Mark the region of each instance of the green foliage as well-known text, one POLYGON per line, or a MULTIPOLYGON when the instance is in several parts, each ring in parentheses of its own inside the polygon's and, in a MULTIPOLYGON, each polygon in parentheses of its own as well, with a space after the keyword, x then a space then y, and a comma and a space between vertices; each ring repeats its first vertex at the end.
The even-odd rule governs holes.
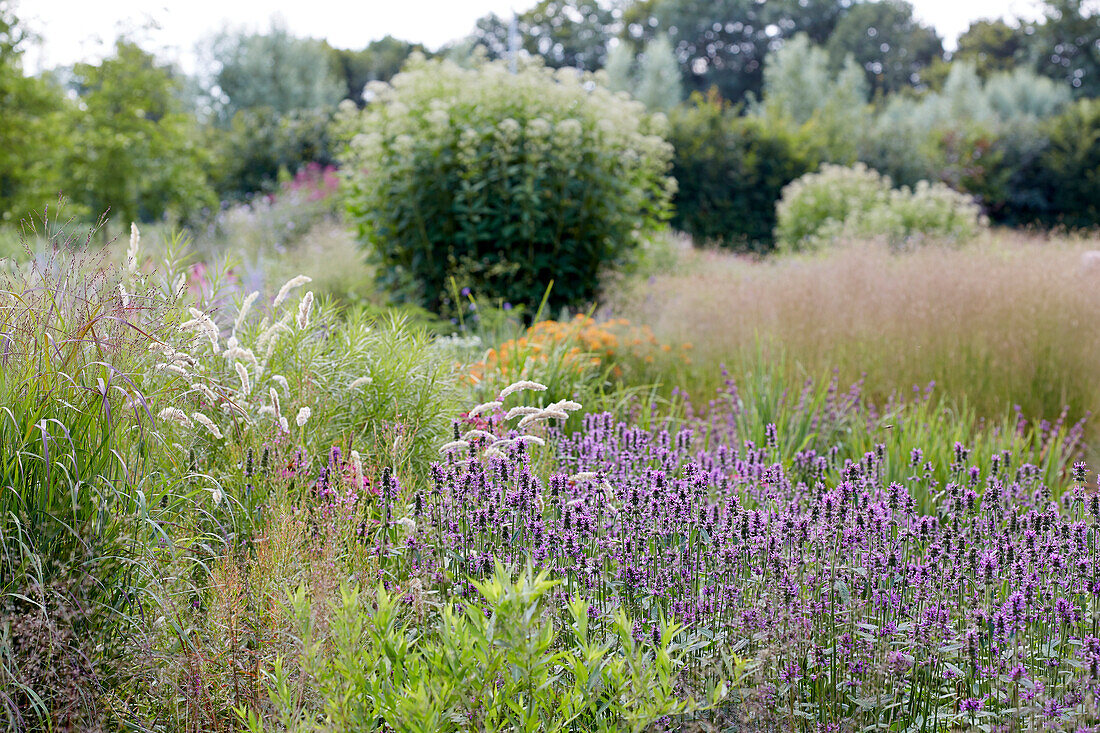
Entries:
MULTIPOLYGON (((589 603, 579 598, 570 601, 564 625, 553 618, 548 596, 559 583, 528 568, 515 577, 498 563, 494 575, 474 585, 477 600, 443 606, 434 624, 414 623, 398 597, 379 586, 372 598, 353 588, 343 588, 331 625, 332 657, 327 651, 304 590, 291 594, 291 606, 299 622, 298 636, 302 641, 301 674, 310 677, 323 703, 318 711, 303 705, 287 661, 276 666, 271 695, 282 728, 291 731, 356 730, 458 731, 464 730, 555 731, 569 729, 640 732, 661 718, 703 709, 694 699, 681 700, 676 680, 687 650, 680 640, 682 626, 671 622, 662 624, 656 643, 639 643, 633 636, 634 622, 619 608, 607 636, 594 634, 589 625, 589 603)), ((264 729, 259 715, 243 712, 253 733, 264 729)), ((417 605, 424 603, 418 586, 410 590, 417 605)), ((718 689, 713 703, 725 692, 718 689)))
POLYGON ((1100 224, 1100 100, 1081 100, 1043 126, 1048 142, 1036 161, 1031 185, 1046 197, 1040 219, 1043 223, 1065 225, 1071 227, 1092 227, 1100 224))
POLYGON ((922 72, 936 59, 943 57, 942 41, 933 29, 918 22, 914 17, 912 5, 904 0, 882 0, 855 4, 840 20, 826 45, 835 67, 839 67, 850 55, 864 70, 873 96, 892 93, 922 85, 922 72))
POLYGON ((780 247, 794 251, 815 247, 840 237, 873 238, 883 237, 893 246, 918 242, 925 237, 957 241, 968 239, 976 234, 981 222, 980 212, 970 197, 957 193, 943 184, 920 181, 912 191, 908 187, 892 190, 890 179, 860 163, 851 168, 829 165, 823 166, 820 172, 808 174, 785 187, 777 207, 776 239, 780 247))
POLYGON ((1003 19, 990 20, 984 19, 972 22, 966 31, 959 36, 956 49, 952 55, 952 62, 964 61, 973 64, 979 75, 985 80, 997 72, 1009 72, 1027 64, 1030 44, 1030 39, 1024 27, 1019 25, 1011 25, 1003 19))
POLYGON ((813 45, 808 35, 800 34, 784 43, 782 47, 769 55, 764 72, 764 94, 762 102, 755 105, 755 112, 776 124, 792 122, 798 125, 812 124, 813 136, 819 140, 825 158, 831 162, 849 164, 855 161, 862 135, 869 125, 871 111, 867 103, 868 89, 863 72, 851 58, 847 59, 842 70, 835 75, 830 71, 827 54, 822 47, 813 45))
POLYGON ((661 120, 645 117, 640 104, 623 99, 571 71, 557 73, 530 65, 513 75, 500 61, 465 70, 449 62, 418 62, 379 92, 377 103, 340 121, 350 142, 343 159, 347 173, 349 212, 383 284, 401 297, 436 309, 444 303, 451 279, 488 297, 518 304, 537 304, 553 279, 550 307, 581 304, 595 297, 601 270, 623 265, 639 240, 665 220, 672 181, 664 176, 671 150, 659 136, 661 120))
POLYGON ((18 20, 5 4, 0 6, 0 106, 3 110, 0 120, 0 223, 15 223, 54 201, 60 186, 60 151, 64 145, 65 101, 61 87, 45 78, 24 76, 21 61, 25 36, 18 20))
POLYGON ((217 155, 216 187, 222 199, 243 200, 256 193, 272 193, 277 191, 280 177, 296 173, 309 163, 328 165, 335 163, 334 146, 329 132, 334 108, 301 109, 280 114, 273 107, 244 108, 235 114, 227 129, 209 130, 217 155))
POLYGON ((1039 72, 1068 85, 1077 96, 1092 98, 1100 96, 1100 14, 1094 4, 1086 0, 1045 0, 1043 4, 1045 17, 1043 22, 1035 26, 1034 33, 1035 56, 1039 72))
MULTIPOLYGON (((606 4, 597 0, 540 0, 533 7, 517 15, 515 28, 521 50, 533 56, 541 57, 547 66, 553 68, 569 67, 593 72, 603 67, 608 53, 608 42, 612 37, 617 24, 616 16, 606 4)), ((470 43, 482 46, 490 59, 503 59, 509 54, 512 17, 490 14, 477 21, 474 33, 467 39, 470 43)))
POLYGON ((634 95, 640 101, 650 110, 668 111, 680 103, 682 99, 682 87, 678 64, 672 48, 666 36, 659 36, 647 44, 639 65, 639 76, 634 95))
POLYGON ((673 174, 678 182, 673 225, 691 235, 698 244, 713 243, 748 251, 769 251, 773 246, 772 232, 775 226, 775 205, 784 186, 813 168, 815 163, 798 138, 786 125, 769 123, 757 117, 743 117, 714 98, 705 99, 696 94, 692 106, 675 110, 670 117, 670 140, 674 146, 673 174))
POLYGON ((765 56, 781 39, 805 30, 816 43, 823 43, 844 11, 844 4, 831 0, 779 0, 763 3, 752 0, 719 0, 715 2, 700 2, 696 0, 650 0, 631 4, 622 12, 626 39, 638 49, 658 35, 668 35, 680 62, 685 88, 688 92, 708 93, 713 86, 726 101, 738 102, 750 94, 759 95, 765 56))
POLYGON ((266 34, 257 34, 224 32, 211 39, 209 52, 218 69, 213 81, 221 95, 215 100, 219 118, 224 122, 231 121, 239 110, 260 107, 270 107, 280 114, 296 110, 321 108, 334 105, 344 97, 345 86, 334 71, 331 57, 322 42, 294 37, 282 24, 274 23, 266 34))
POLYGON ((366 103, 363 96, 366 85, 372 81, 388 82, 397 74, 410 56, 414 53, 426 53, 424 46, 397 39, 390 34, 382 38, 371 42, 364 49, 357 51, 329 48, 335 66, 346 87, 345 98, 354 102, 361 107, 366 103))
POLYGON ((148 221, 170 217, 180 221, 193 221, 216 202, 206 178, 208 154, 199 141, 195 121, 184 112, 179 97, 179 80, 170 69, 158 65, 153 56, 130 41, 119 40, 114 54, 97 65, 84 63, 74 66, 73 83, 79 95, 80 111, 75 113, 65 157, 65 193, 76 203, 95 215, 110 210, 113 219, 124 225, 134 221, 148 221))

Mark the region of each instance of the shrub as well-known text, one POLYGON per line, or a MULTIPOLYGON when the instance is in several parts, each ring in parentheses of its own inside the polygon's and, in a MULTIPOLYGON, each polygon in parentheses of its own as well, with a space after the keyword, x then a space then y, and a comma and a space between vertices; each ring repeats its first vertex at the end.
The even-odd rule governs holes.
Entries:
POLYGON ((974 237, 983 221, 979 209, 971 197, 959 193, 940 183, 918 182, 915 188, 891 189, 889 179, 858 163, 853 169, 827 165, 818 173, 807 175, 785 188, 777 209, 777 239, 784 248, 795 250, 817 246, 841 236, 867 239, 883 238, 894 247, 918 242, 927 237, 958 241, 974 237))
MULTIPOLYGON (((328 654, 304 589, 292 594, 292 607, 299 620, 298 636, 303 642, 301 665, 315 683, 322 705, 319 711, 303 709, 298 687, 286 664, 276 665, 271 699, 281 716, 281 728, 290 731, 339 730, 403 730, 428 731, 487 730, 557 731, 566 729, 643 731, 659 719, 707 707, 692 699, 680 699, 677 677, 691 648, 683 642, 683 626, 665 622, 643 640, 635 638, 635 624, 621 608, 613 615, 610 634, 596 634, 590 627, 590 603, 576 596, 568 601, 564 624, 555 621, 552 611, 553 590, 563 582, 526 569, 515 580, 497 561, 495 574, 475 584, 475 598, 443 607, 437 621, 427 623, 413 616, 425 606, 424 590, 414 580, 401 596, 380 586, 375 594, 344 588, 332 619, 333 658, 328 654)), ((255 733, 263 729, 261 718, 252 713, 249 728, 255 733)), ((725 693, 719 687, 713 700, 725 693)))
POLYGON ((1100 225, 1100 100, 1081 100, 1047 123, 1045 130, 1049 142, 1037 161, 1034 182, 1035 187, 1046 194, 1045 210, 1041 215, 1041 222, 1048 224, 1061 224, 1071 227, 1090 227, 1100 225))
POLYGON ((537 304, 552 279, 551 308, 588 302, 596 293, 601 269, 622 265, 641 238, 665 220, 673 181, 664 176, 671 150, 659 135, 661 118, 647 118, 640 104, 615 95, 572 70, 553 71, 529 65, 512 74, 504 63, 483 63, 469 70, 449 62, 415 61, 389 85, 373 86, 374 101, 362 113, 347 109, 341 123, 350 143, 343 156, 347 171, 349 212, 384 284, 404 299, 438 309, 446 304, 450 278, 484 295, 517 304, 537 304))
POLYGON ((850 168, 828 164, 822 166, 819 172, 806 174, 783 188, 782 195, 776 207, 776 239, 779 246, 798 250, 816 238, 838 233, 850 219, 887 203, 890 193, 890 180, 859 162, 850 168))
POLYGON ((672 225, 692 235, 698 244, 711 243, 746 251, 768 251, 774 246, 775 206, 783 187, 813 168, 814 162, 801 148, 798 139, 784 125, 772 125, 758 118, 738 116, 736 110, 723 106, 719 100, 695 95, 691 106, 677 109, 671 115, 670 139, 674 147, 673 174, 678 181, 672 225))

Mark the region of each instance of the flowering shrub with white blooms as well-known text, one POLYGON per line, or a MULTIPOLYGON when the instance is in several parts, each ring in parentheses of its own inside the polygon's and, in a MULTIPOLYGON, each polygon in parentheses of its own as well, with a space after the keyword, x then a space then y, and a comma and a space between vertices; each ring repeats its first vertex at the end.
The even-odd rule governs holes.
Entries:
POLYGON ((414 60, 391 84, 371 84, 372 103, 365 110, 345 109, 340 125, 349 144, 342 157, 349 185, 349 211, 385 285, 429 307, 447 307, 450 278, 486 296, 537 306, 551 279, 550 306, 584 303, 595 296, 600 268, 620 265, 638 242, 666 219, 674 182, 667 174, 672 148, 663 140, 665 118, 647 116, 643 105, 613 93, 578 72, 524 65, 514 74, 505 63, 486 63, 466 69, 451 62, 414 60))

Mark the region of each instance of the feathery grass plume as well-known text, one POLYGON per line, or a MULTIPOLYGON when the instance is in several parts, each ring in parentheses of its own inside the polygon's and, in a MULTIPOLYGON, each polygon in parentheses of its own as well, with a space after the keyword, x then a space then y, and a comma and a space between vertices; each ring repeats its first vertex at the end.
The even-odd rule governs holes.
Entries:
POLYGON ((494 449, 499 450, 510 446, 517 441, 513 438, 503 438, 495 441, 490 445, 490 449, 494 449))
POLYGON ((193 328, 205 334, 210 341, 214 353, 218 353, 220 349, 219 344, 219 330, 209 315, 198 309, 193 307, 189 307, 189 312, 192 317, 192 319, 181 324, 181 329, 193 328))
POLYGON ((274 413, 277 419, 282 416, 280 399, 278 393, 273 386, 270 390, 269 394, 273 404, 274 413))
POLYGON ((297 427, 304 427, 311 416, 311 408, 307 407, 301 407, 295 419, 297 427))
POLYGON ((289 388, 287 379, 281 375, 273 375, 271 380, 276 383, 282 388, 284 395, 289 396, 289 388))
POLYGON ((172 291, 172 293, 176 298, 181 297, 186 288, 187 282, 185 274, 181 273, 177 278, 172 291))
POLYGON ((211 495, 215 506, 219 505, 224 497, 224 493, 220 487, 215 486, 211 491, 211 495))
POLYGON ((361 490, 364 484, 364 479, 361 456, 355 449, 350 452, 351 465, 353 474, 354 484, 356 491, 361 490))
POLYGON ((354 380, 348 385, 348 389, 355 389, 372 384, 373 380, 371 376, 364 376, 366 377, 361 377, 354 380))
POLYGON ((279 416, 278 420, 281 428, 284 433, 289 433, 289 424, 287 418, 284 416, 279 416))
POLYGON ((193 420, 204 427, 212 434, 214 438, 219 440, 223 438, 223 436, 219 428, 211 419, 201 412, 194 412, 191 416, 193 420))
POLYGON ((520 380, 504 388, 499 395, 499 399, 502 400, 514 393, 525 390, 538 391, 546 391, 548 387, 537 382, 526 380, 520 380))
POLYGON ((477 439, 490 440, 495 440, 496 436, 486 431, 478 429, 474 429, 469 431, 463 435, 461 439, 465 441, 472 442, 477 439))
POLYGON ((585 471, 574 474, 571 478, 573 481, 577 482, 595 479, 600 475, 596 472, 589 471, 585 471))
POLYGON ((275 337, 281 333, 290 332, 283 319, 273 324, 262 332, 257 341, 257 348, 262 349, 268 347, 268 353, 270 353, 270 348, 274 343, 275 337))
POLYGON ((572 400, 560 400, 547 406, 546 410, 576 411, 582 409, 582 405, 572 400))
POLYGON ((510 420, 516 417, 522 417, 537 414, 543 411, 541 408, 526 406, 518 406, 510 409, 505 416, 505 420, 510 420))
POLYGON ((140 242, 140 234, 136 224, 131 222, 131 232, 128 250, 126 254, 127 262, 126 267, 128 272, 132 274, 136 272, 138 262, 140 242))
POLYGON ((192 391, 198 392, 212 404, 217 404, 219 401, 217 396, 207 385, 197 382, 192 384, 192 391))
POLYGON ((259 291, 252 291, 244 300, 241 305, 233 326, 233 333, 235 333, 240 329, 252 306, 259 296, 259 291))
POLYGON ((503 403, 499 401, 491 401, 489 402, 483 403, 476 406, 467 413, 467 417, 475 417, 487 412, 490 412, 501 407, 503 403))
POLYGON ((118 288, 120 293, 120 297, 123 308, 128 308, 130 303, 129 296, 123 284, 119 282, 118 288))
POLYGON ((439 450, 440 453, 446 453, 455 450, 467 449, 470 445, 468 441, 462 440, 455 440, 447 443, 441 446, 439 450))
POLYGON ((287 297, 292 290, 312 281, 312 278, 304 275, 298 275, 285 283, 278 292, 273 302, 273 308, 278 308, 287 297))
POLYGON ((239 361, 234 361, 234 368, 241 382, 242 393, 246 395, 250 393, 251 389, 250 381, 247 370, 243 364, 239 361))
POLYGON ((159 412, 157 416, 159 420, 166 421, 171 421, 188 428, 192 427, 192 422, 185 412, 175 407, 166 407, 159 412))
POLYGON ((308 291, 302 299, 299 306, 297 317, 297 324, 300 329, 304 329, 308 326, 311 311, 314 301, 314 295, 312 291, 308 291))
POLYGON ((164 371, 174 373, 186 377, 191 377, 192 375, 185 368, 173 363, 158 363, 154 365, 154 371, 164 371))
POLYGON ((519 442, 542 446, 546 445, 545 440, 539 437, 531 435, 520 435, 515 440, 519 442))

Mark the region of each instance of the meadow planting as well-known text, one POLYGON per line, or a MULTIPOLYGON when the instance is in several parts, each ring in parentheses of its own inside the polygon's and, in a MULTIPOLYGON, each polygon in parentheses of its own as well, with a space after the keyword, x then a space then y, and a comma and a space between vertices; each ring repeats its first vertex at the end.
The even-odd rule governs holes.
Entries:
POLYGON ((1015 28, 990 22, 964 35, 953 60, 905 2, 632 3, 544 2, 508 23, 483 18, 475 38, 434 52, 387 36, 359 54, 288 33, 224 33, 212 40, 210 77, 189 85, 132 41, 118 41, 114 55, 49 77, 24 74, 18 20, 0 0, 0 90, 14 112, 0 118, 0 221, 23 220, 0 229, 0 726, 9 731, 185 733, 794 731, 798 733, 1100 731, 1100 436, 1092 413, 1100 407, 1100 242, 1095 233, 1100 116, 1094 67, 1085 62, 1097 15, 1051 0, 1044 20, 1015 28), (19 162, 23 144, 40 138, 39 163, 19 162), (64 179, 72 201, 44 205, 64 179))

